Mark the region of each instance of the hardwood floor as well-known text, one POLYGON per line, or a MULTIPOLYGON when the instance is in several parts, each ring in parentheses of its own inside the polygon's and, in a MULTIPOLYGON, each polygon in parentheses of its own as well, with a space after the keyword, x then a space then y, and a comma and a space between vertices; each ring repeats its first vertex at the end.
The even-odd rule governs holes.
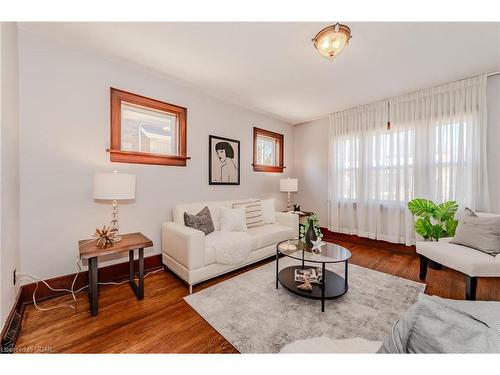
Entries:
MULTIPOLYGON (((169 271, 161 271, 149 276, 145 281, 145 298, 141 301, 137 300, 128 284, 104 286, 100 288, 99 305, 99 316, 90 317, 87 293, 83 291, 77 295, 78 309, 77 313, 68 308, 44 312, 36 310, 33 304, 27 307, 24 314, 21 331, 15 348, 20 352, 50 347, 52 352, 63 353, 237 353, 236 349, 191 308, 182 298, 188 294, 187 286, 176 276, 169 271)), ((339 240, 328 239, 350 249, 353 255, 350 261, 354 264, 413 280, 418 281, 418 258, 415 254, 397 252, 376 247, 339 240)), ((426 293, 447 298, 463 299, 465 294, 465 280, 463 275, 455 271, 444 268, 440 270, 428 269, 426 293)), ((481 300, 500 300, 500 279, 480 278, 478 283, 477 298, 481 300)), ((270 259, 209 281, 194 287, 195 292, 271 261, 270 259)), ((72 302, 69 295, 51 299, 40 303, 45 308, 72 302)))

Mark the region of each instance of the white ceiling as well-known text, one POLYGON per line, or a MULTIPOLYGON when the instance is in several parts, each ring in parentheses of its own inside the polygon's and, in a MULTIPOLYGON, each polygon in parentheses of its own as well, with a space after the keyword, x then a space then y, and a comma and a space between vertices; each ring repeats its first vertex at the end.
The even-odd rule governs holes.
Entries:
POLYGON ((353 36, 347 48, 333 62, 321 57, 314 49, 311 39, 326 23, 290 23, 21 23, 20 28, 47 35, 75 45, 93 49, 129 60, 194 85, 213 95, 240 105, 267 113, 293 124, 321 118, 332 112, 411 91, 482 73, 500 69, 500 23, 349 23, 353 36))

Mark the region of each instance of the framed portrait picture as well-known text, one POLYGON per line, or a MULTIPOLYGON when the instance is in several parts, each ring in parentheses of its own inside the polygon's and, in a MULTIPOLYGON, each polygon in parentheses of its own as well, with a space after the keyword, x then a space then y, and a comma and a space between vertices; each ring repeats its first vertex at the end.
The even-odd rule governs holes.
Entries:
POLYGON ((209 135, 209 185, 240 185, 240 141, 216 136, 209 135))

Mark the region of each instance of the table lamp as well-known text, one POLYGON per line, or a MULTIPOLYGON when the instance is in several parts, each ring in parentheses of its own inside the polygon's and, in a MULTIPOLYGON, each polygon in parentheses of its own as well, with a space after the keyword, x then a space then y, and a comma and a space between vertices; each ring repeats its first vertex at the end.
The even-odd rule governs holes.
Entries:
POLYGON ((97 200, 112 200, 113 208, 111 228, 113 242, 117 242, 121 240, 119 233, 118 206, 118 200, 126 200, 135 199, 135 191, 136 179, 135 175, 115 172, 109 173, 96 173, 94 176, 94 181, 93 198, 97 200))
POLYGON ((283 192, 288 192, 287 210, 291 212, 291 197, 290 193, 293 192, 297 192, 298 190, 298 179, 296 178, 284 178, 280 179, 280 191, 283 192))

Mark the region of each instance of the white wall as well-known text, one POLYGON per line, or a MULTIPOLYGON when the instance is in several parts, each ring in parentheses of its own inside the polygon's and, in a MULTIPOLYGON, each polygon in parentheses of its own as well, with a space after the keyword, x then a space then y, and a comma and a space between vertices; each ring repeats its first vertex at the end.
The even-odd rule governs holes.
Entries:
MULTIPOLYGON (((329 122, 328 118, 321 119, 294 126, 294 149, 293 147, 295 173, 299 179, 299 190, 294 203, 300 203, 302 209, 316 212, 320 219, 320 226, 328 227, 328 183, 327 179, 329 122)), ((488 117, 488 141, 487 145, 489 186, 491 206, 491 212, 500 213, 500 156, 500 150, 498 143, 500 136, 500 75, 488 77, 487 93, 488 117)))
POLYGON ((329 122, 328 118, 321 119, 294 126, 294 170, 299 182, 298 192, 293 198, 293 202, 301 205, 302 210, 315 212, 318 216, 320 220, 320 225, 326 227, 328 226, 328 160, 328 146, 329 122))
POLYGON ((18 289, 13 283, 13 269, 19 269, 20 256, 19 239, 19 161, 19 147, 18 94, 18 60, 17 27, 15 23, 1 23, 0 32, 1 75, 0 80, 0 141, 0 160, 0 181, 1 188, 0 203, 1 221, 0 230, 0 273, 1 295, 0 302, 1 318, 0 327, 3 325, 13 305, 18 289))
POLYGON ((292 155, 293 131, 290 125, 255 112, 218 100, 187 87, 174 80, 120 60, 106 57, 89 51, 77 50, 20 30, 20 110, 21 230, 21 267, 23 272, 32 273, 44 278, 71 273, 77 270, 75 262, 78 255, 77 240, 91 236, 97 226, 110 223, 111 204, 96 203, 92 199, 92 180, 94 172, 115 170, 137 174, 136 202, 120 206, 121 232, 141 231, 155 242, 154 248, 145 254, 160 253, 160 223, 171 219, 171 208, 175 203, 252 197, 276 197, 283 209, 286 195, 279 193, 279 178, 293 173, 292 155), (111 163, 105 149, 109 139, 109 90, 110 86, 187 107, 188 111, 188 155, 192 158, 186 167, 176 167, 111 163), (241 140, 241 186, 208 186, 208 138, 209 134, 241 140), (285 134, 285 174, 256 173, 252 169, 252 131, 253 125, 285 134))
POLYGON ((488 136, 487 142, 488 168, 488 181, 490 197, 491 211, 495 213, 500 213, 500 149, 499 145, 500 135, 500 75, 488 77, 487 86, 487 98, 488 136))

